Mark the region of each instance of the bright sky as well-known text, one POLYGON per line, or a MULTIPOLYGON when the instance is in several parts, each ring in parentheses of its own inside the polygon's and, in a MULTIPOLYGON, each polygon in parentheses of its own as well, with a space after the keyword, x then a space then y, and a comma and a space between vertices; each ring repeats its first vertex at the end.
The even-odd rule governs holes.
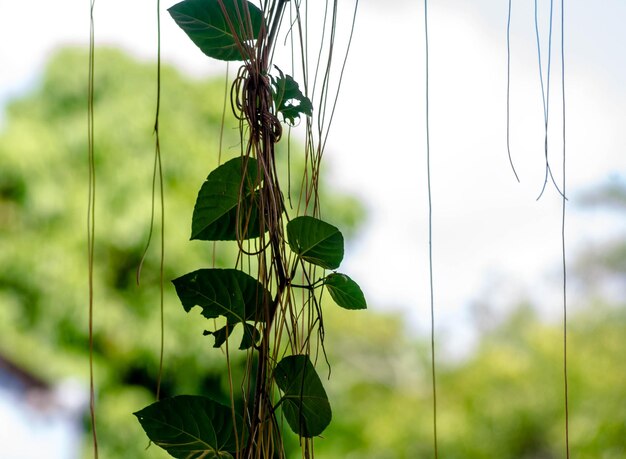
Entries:
MULTIPOLYGON (((511 25, 511 141, 513 158, 522 182, 517 183, 508 163, 506 148, 506 39, 507 1, 488 0, 442 0, 429 2, 431 139, 435 289, 438 331, 447 336, 468 332, 473 302, 487 298, 496 309, 531 295, 549 315, 560 314, 560 197, 551 185, 541 200, 536 202, 544 178, 543 119, 532 2, 514 1, 511 25)), ((423 2, 362 0, 353 46, 326 155, 333 185, 358 194, 366 202, 370 218, 359 238, 349 245, 343 269, 361 284, 372 307, 406 310, 410 323, 425 331, 429 323, 428 260, 428 216, 426 178, 423 2)), ((586 188, 626 175, 626 65, 623 49, 626 42, 626 1, 608 0, 592 5, 586 0, 566 1, 567 192, 571 202, 586 188)), ((0 63, 0 106, 11 96, 26 90, 35 80, 51 50, 61 45, 88 42, 89 0, 62 0, 33 3, 0 0, 0 63)), ((155 1, 96 1, 96 43, 117 44, 145 58, 155 57, 155 1)), ((163 1, 163 59, 198 75, 221 71, 223 66, 205 59, 164 11, 175 2, 163 1)), ((604 213, 582 213, 569 206, 567 240, 571 260, 580 249, 611 234, 617 221, 604 213)), ((557 182, 561 182, 560 28, 560 2, 556 1, 551 90, 551 160, 557 182)), ((547 29, 550 1, 538 1, 544 73, 547 65, 547 29)))

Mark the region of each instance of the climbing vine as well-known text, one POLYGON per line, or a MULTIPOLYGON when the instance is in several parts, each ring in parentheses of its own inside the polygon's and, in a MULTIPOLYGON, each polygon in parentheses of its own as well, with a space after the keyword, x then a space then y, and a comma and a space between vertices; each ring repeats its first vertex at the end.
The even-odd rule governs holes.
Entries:
MULTIPOLYGON (((214 319, 205 334, 212 337, 215 349, 224 347, 228 363, 230 337, 238 335, 238 349, 247 355, 246 371, 240 386, 242 403, 236 402, 231 384, 231 406, 207 396, 181 395, 159 401, 135 413, 150 440, 175 457, 236 457, 249 458, 284 457, 282 430, 288 427, 299 436, 303 457, 314 456, 313 438, 320 435, 332 420, 331 405, 315 365, 325 357, 322 301, 326 290, 337 305, 351 310, 366 309, 366 300, 358 284, 345 274, 337 272, 344 255, 344 237, 338 228, 322 219, 317 192, 320 164, 334 105, 327 120, 325 113, 331 91, 329 82, 338 4, 326 5, 325 17, 331 17, 326 63, 318 60, 312 88, 309 92, 308 67, 303 60, 303 86, 272 63, 276 40, 287 10, 290 19, 287 34, 301 43, 306 42, 307 12, 300 1, 279 0, 261 1, 259 6, 245 0, 185 0, 169 8, 170 16, 204 54, 215 59, 242 63, 231 86, 231 106, 240 126, 241 154, 212 170, 199 190, 191 220, 191 239, 205 241, 236 241, 240 252, 233 269, 201 268, 172 280, 183 309, 188 312, 199 306, 205 319, 214 319), (297 208, 286 204, 282 185, 287 177, 280 176, 276 163, 277 147, 287 129, 302 123, 306 126, 305 167, 297 208), (316 91, 317 73, 323 77, 316 91)), ((304 57, 307 53, 304 44, 299 48, 304 57)))
MULTIPOLYGON (((344 240, 340 229, 322 219, 318 192, 320 166, 346 62, 345 57, 335 86, 331 89, 330 77, 334 54, 339 1, 325 2, 321 43, 312 78, 309 73, 308 6, 301 0, 258 0, 258 5, 247 0, 184 0, 169 9, 171 17, 205 55, 216 60, 241 63, 230 90, 231 108, 240 125, 241 153, 210 172, 198 193, 191 221, 191 239, 216 243, 228 241, 237 243, 238 255, 234 268, 200 268, 172 280, 184 312, 199 307, 204 318, 213 320, 204 334, 213 338, 213 348, 224 348, 230 386, 230 405, 212 396, 182 395, 159 400, 163 347, 163 328, 161 332, 161 353, 156 402, 135 413, 150 440, 176 458, 228 457, 247 458, 285 457, 284 430, 288 428, 299 437, 303 458, 314 457, 314 438, 320 436, 332 420, 331 405, 318 372, 319 361, 326 360, 322 303, 325 291, 339 307, 352 310, 366 309, 366 300, 358 284, 348 276, 338 271, 344 257, 344 240), (295 211, 291 199, 290 173, 280 175, 276 160, 284 134, 300 124, 305 126, 304 172, 295 211), (301 62, 300 78, 294 78, 294 57, 290 75, 273 63, 276 44, 284 18, 288 18, 284 42, 298 43, 301 62), (247 356, 244 375, 237 388, 233 383, 229 344, 235 335, 238 350, 247 356), (283 190, 285 181, 289 184, 286 197, 283 190)), ((563 353, 566 454, 569 458, 569 423, 567 358, 567 303, 565 245, 565 108, 563 24, 564 6, 561 1, 561 72, 563 135, 563 182, 559 188, 548 159, 548 147, 553 8, 550 0, 547 70, 544 82, 538 21, 538 2, 534 2, 535 26, 545 130, 545 176, 539 198, 550 180, 562 198, 563 323, 563 353)), ((92 0, 91 9, 88 128, 89 162, 88 242, 90 295, 89 301, 90 355, 93 356, 93 268, 95 184, 93 111, 94 45, 92 0)), ((438 458, 436 369, 435 360, 431 189, 429 124, 428 1, 424 1, 426 60, 426 136, 429 212, 429 250, 434 456, 438 458)), ((507 155, 515 176, 520 181, 511 156, 510 121, 510 28, 512 4, 509 0, 507 26, 507 155)), ((157 95, 155 174, 161 171, 159 139, 160 72, 157 95)), ((93 429, 94 455, 98 457, 95 416, 92 360, 91 365, 91 418, 93 429)), ((161 256, 161 314, 163 318, 163 260, 161 256)), ((163 216, 163 184, 160 176, 161 212, 163 216)), ((353 15, 346 56, 350 47, 354 25, 353 15)))

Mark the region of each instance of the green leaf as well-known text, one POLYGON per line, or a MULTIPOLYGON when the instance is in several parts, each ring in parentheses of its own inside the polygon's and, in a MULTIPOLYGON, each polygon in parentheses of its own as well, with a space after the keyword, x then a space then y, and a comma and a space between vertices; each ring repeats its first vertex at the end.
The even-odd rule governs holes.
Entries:
MULTIPOLYGON (((255 325, 244 322, 243 324, 244 328, 244 332, 239 349, 242 350, 248 349, 258 342, 260 338, 260 334, 255 325)), ((205 331, 203 335, 213 335, 215 340, 213 348, 219 348, 224 344, 237 324, 230 324, 214 331, 205 331)))
MULTIPOLYGON (((231 409, 207 397, 186 395, 160 400, 139 411, 134 413, 150 440, 157 445, 164 449, 172 456, 178 458, 232 458, 237 451, 237 445, 231 409)), ((243 433, 242 424, 239 420, 238 425, 240 438, 243 433)))
POLYGON ((191 239, 212 241, 217 240, 237 240, 238 228, 240 232, 240 239, 259 237, 259 226, 257 202, 258 194, 255 190, 259 185, 260 180, 257 180, 257 164, 255 158, 247 158, 238 157, 226 162, 210 173, 199 191, 193 212, 192 223, 191 239), (243 182, 243 193, 240 200, 240 191, 245 169, 245 178, 243 182), (239 212, 236 210, 241 202, 239 212))
POLYGON ((300 91, 298 83, 289 75, 285 75, 277 66, 276 68, 280 75, 279 77, 270 76, 272 84, 274 102, 277 111, 283 115, 284 120, 293 125, 301 114, 311 116, 313 108, 311 101, 300 91))
MULTIPOLYGON (((247 274, 235 269, 200 269, 180 277, 172 281, 184 309, 188 313, 196 304, 202 308, 202 315, 209 319, 221 316, 226 318, 230 333, 237 323, 244 324, 244 334, 240 348, 248 348, 259 338, 255 327, 245 322, 263 322, 264 304, 271 303, 271 294, 257 280, 247 274)), ((215 346, 219 347, 227 340, 226 327, 206 334, 213 334, 215 338, 215 346)))
POLYGON ((244 330, 242 339, 241 343, 239 347, 240 350, 244 350, 250 348, 260 340, 260 334, 258 330, 255 325, 248 323, 243 323, 244 330))
POLYGON ((226 14, 226 16, 218 0, 185 0, 168 9, 169 13, 179 26, 200 49, 206 55, 213 58, 226 61, 234 61, 243 60, 240 46, 244 49, 247 56, 251 51, 248 41, 255 39, 259 36, 263 19, 262 11, 253 4, 245 0, 222 0, 226 14))
POLYGON ((304 260, 327 269, 334 269, 338 268, 343 258, 344 250, 343 246, 344 242, 341 232, 335 227, 321 220, 308 216, 301 216, 290 221, 287 225, 288 242, 292 250, 304 260))
POLYGON ((360 309, 366 309, 367 307, 366 301, 363 293, 358 284, 345 274, 338 273, 334 273, 327 276, 322 283, 327 286, 331 296, 337 305, 343 308, 355 310, 360 309))
POLYGON ((326 393, 313 365, 307 355, 294 355, 283 358, 276 366, 274 372, 274 379, 277 385, 284 395, 279 402, 282 406, 282 411, 289 425, 294 432, 304 437, 313 437, 321 434, 331 421, 332 413, 326 393))

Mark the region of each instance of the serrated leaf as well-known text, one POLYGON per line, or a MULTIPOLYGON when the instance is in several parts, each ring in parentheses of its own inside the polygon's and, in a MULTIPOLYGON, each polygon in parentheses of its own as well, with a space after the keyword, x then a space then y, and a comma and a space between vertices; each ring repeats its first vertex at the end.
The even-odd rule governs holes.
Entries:
POLYGON ((237 157, 223 164, 210 173, 200 190, 195 204, 192 219, 191 239, 212 241, 219 240, 237 240, 238 236, 242 239, 258 237, 260 232, 260 227, 258 219, 258 193, 257 189, 260 182, 257 178, 257 164, 255 158, 247 158, 237 157), (240 193, 243 178, 243 194, 240 193), (239 211, 237 209, 241 203, 239 211))
MULTIPOLYGON (((197 305, 201 307, 203 316, 210 319, 222 316, 226 318, 230 332, 239 323, 244 324, 244 334, 240 348, 249 348, 258 338, 256 328, 245 322, 263 322, 264 305, 271 303, 271 294, 256 279, 241 271, 234 269, 201 269, 180 277, 172 281, 184 309, 188 312, 197 305)), ((215 336, 215 346, 219 347, 227 338, 225 327, 214 332, 206 332, 215 336)))
MULTIPOLYGON (((232 458, 237 451, 237 445, 231 408, 221 404, 208 397, 185 395, 181 395, 156 402, 141 410, 134 413, 150 440, 176 458, 192 459, 209 458, 232 458)), ((243 434, 242 423, 238 421, 239 436, 243 434)))
POLYGON ((285 75, 281 70, 276 67, 280 77, 271 77, 274 103, 278 112, 281 113, 285 121, 293 125, 298 118, 302 115, 311 116, 313 107, 311 101, 301 91, 297 82, 289 75, 285 75))
POLYGON ((341 232, 335 227, 321 220, 308 216, 301 216, 290 221, 287 225, 287 232, 289 247, 304 260, 327 269, 337 269, 342 261, 344 253, 344 241, 341 232))
POLYGON ((291 428, 295 433, 305 437, 313 437, 321 434, 331 421, 332 413, 327 396, 321 381, 312 363, 307 355, 294 355, 283 358, 276 366, 273 374, 276 384, 284 394, 280 401, 283 414, 291 428))
POLYGON ((352 280, 349 276, 339 273, 332 273, 325 278, 323 282, 326 285, 331 296, 337 305, 343 308, 352 310, 365 309, 367 308, 366 300, 362 291, 358 284, 352 280))
POLYGON ((219 0, 185 0, 168 9, 169 13, 179 26, 200 49, 206 55, 213 58, 226 61, 236 61, 245 59, 240 49, 247 49, 246 54, 250 53, 248 41, 255 39, 259 36, 263 19, 262 11, 253 4, 245 0, 222 0, 224 7, 223 11, 219 0))

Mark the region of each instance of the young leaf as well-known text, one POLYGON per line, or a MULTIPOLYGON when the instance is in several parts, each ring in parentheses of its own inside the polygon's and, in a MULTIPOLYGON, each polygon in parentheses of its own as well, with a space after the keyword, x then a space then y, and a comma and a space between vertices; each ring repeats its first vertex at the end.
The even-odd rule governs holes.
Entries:
POLYGON ((199 191, 192 216, 192 223, 191 240, 237 240, 239 230, 239 238, 244 239, 258 237, 260 232, 259 227, 257 201, 258 194, 255 190, 259 184, 257 180, 257 164, 254 158, 245 159, 240 156, 226 162, 210 173, 199 191), (243 195, 239 197, 243 177, 244 181, 243 195), (241 204, 239 212, 236 208, 241 204))
MULTIPOLYGON (((246 324, 247 321, 254 322, 263 322, 264 304, 271 302, 271 294, 256 279, 241 271, 234 269, 200 269, 180 277, 172 281, 184 309, 188 313, 196 304, 202 308, 202 315, 208 318, 216 318, 223 315, 227 320, 229 332, 239 323, 244 324, 244 334, 240 348, 249 348, 258 337, 256 330, 252 325, 246 324)), ((226 328, 207 333, 215 336, 215 346, 219 347, 227 339, 226 328)))
MULTIPOLYGON (((237 445, 231 409, 207 397, 186 395, 161 400, 135 413, 134 413, 150 440, 176 458, 232 458, 237 451, 237 445)), ((238 423, 239 435, 243 435, 242 424, 239 419, 238 423)))
POLYGON ((308 216, 303 216, 292 219, 287 225, 288 243, 292 250, 304 260, 327 269, 334 269, 338 268, 343 258, 344 251, 342 234, 337 228, 321 220, 308 216))
POLYGON ((298 83, 289 75, 285 75, 281 70, 276 67, 280 75, 279 77, 270 76, 273 88, 273 97, 277 112, 281 113, 286 121, 293 125, 301 114, 311 116, 313 107, 310 99, 303 95, 299 88, 298 83))
POLYGON ((338 306, 347 309, 366 309, 367 307, 364 295, 358 284, 345 274, 334 273, 327 276, 323 282, 328 288, 330 295, 338 306))
POLYGON ((283 358, 276 366, 273 374, 275 382, 284 395, 281 399, 282 411, 289 425, 294 432, 304 437, 313 437, 321 434, 331 421, 332 413, 326 393, 313 365, 307 355, 294 355, 283 358))
POLYGON ((245 59, 240 50, 244 49, 246 54, 250 53, 249 46, 246 42, 257 38, 260 33, 263 16, 261 10, 253 4, 245 0, 221 0, 224 6, 225 14, 218 0, 185 0, 168 9, 169 13, 179 26, 200 49, 206 55, 213 58, 226 61, 236 61, 245 59))

